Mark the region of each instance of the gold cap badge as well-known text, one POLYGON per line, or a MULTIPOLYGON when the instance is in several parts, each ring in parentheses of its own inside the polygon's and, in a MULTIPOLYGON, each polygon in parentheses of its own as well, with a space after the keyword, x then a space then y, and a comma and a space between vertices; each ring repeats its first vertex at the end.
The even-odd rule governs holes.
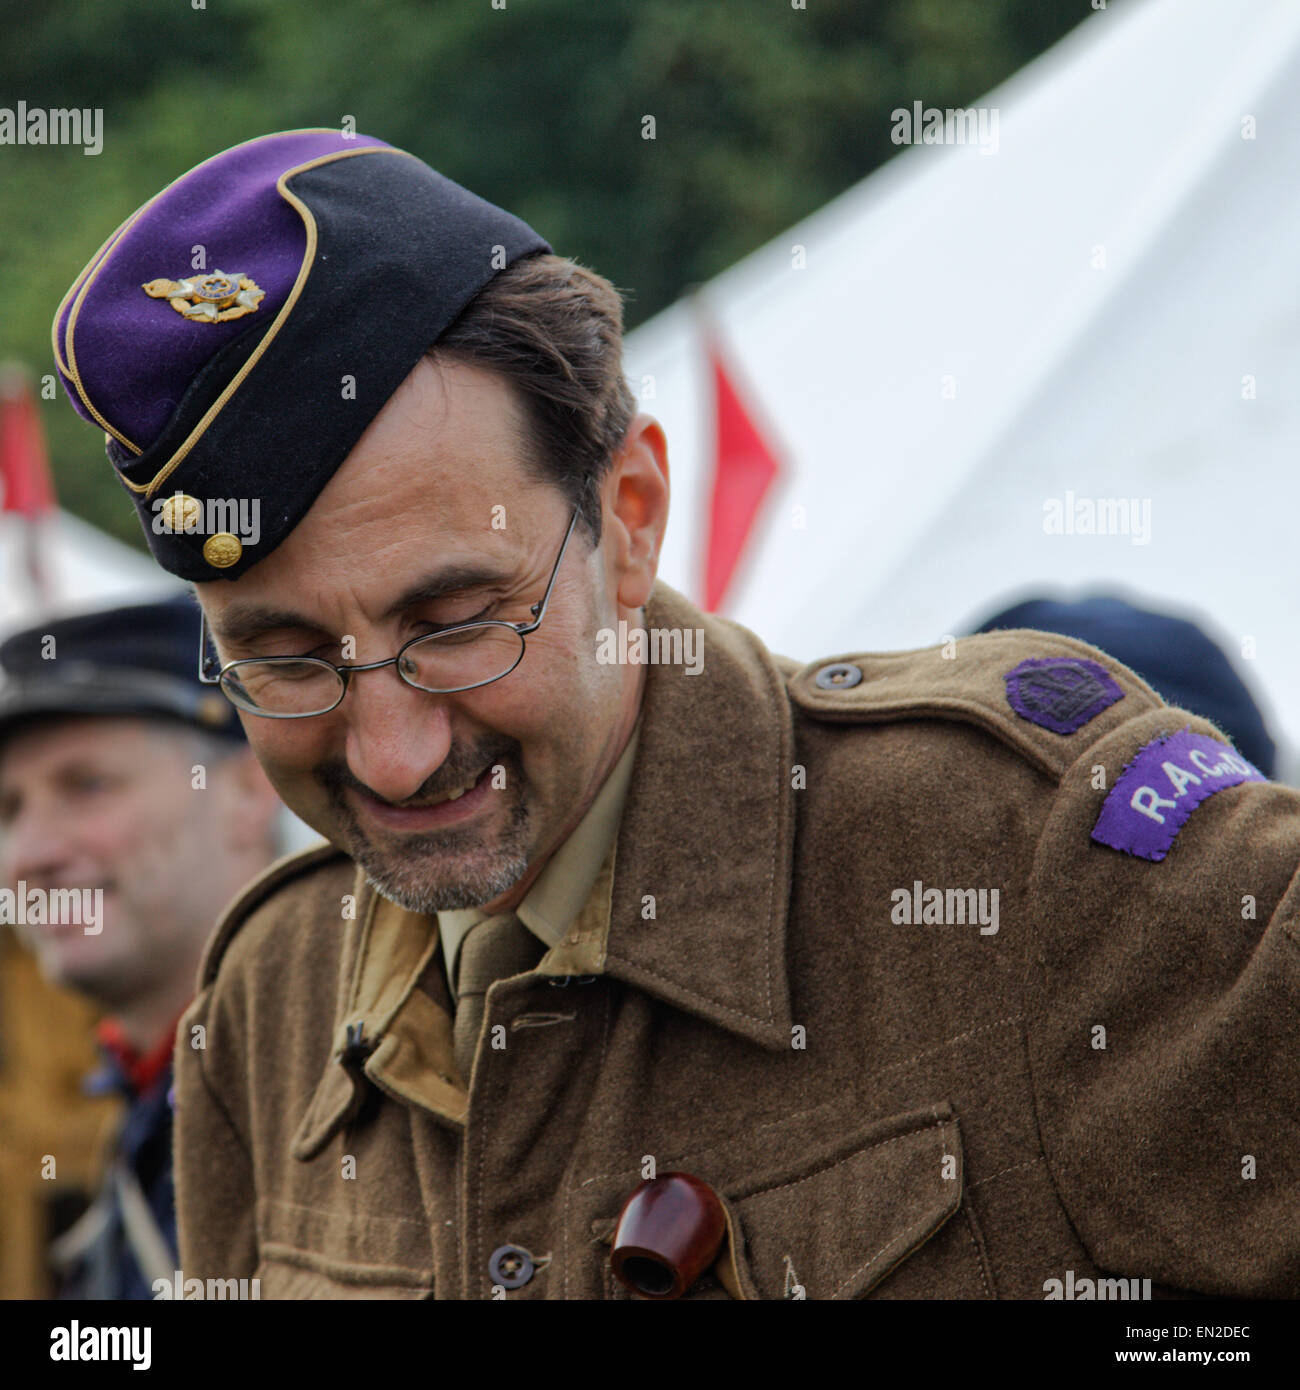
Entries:
POLYGON ((220 569, 228 568, 238 562, 242 554, 242 542, 230 532, 219 532, 209 537, 205 542, 202 549, 204 558, 210 566, 220 569))
POLYGON ((254 281, 241 273, 226 274, 218 269, 208 274, 178 281, 158 278, 141 286, 150 297, 167 299, 173 309, 189 319, 202 322, 228 321, 255 311, 266 294, 254 281))

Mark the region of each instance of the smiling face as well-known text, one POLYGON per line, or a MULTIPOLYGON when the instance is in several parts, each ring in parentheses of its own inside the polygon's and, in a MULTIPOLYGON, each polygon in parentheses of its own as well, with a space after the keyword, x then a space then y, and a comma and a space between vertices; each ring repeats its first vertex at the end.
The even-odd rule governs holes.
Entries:
POLYGON ((81 991, 114 1008, 178 979, 189 989, 203 940, 234 888, 266 859, 250 859, 250 843, 265 834, 273 802, 268 791, 260 799, 244 790, 248 780, 236 765, 241 757, 261 781, 245 750, 207 769, 205 788, 196 790, 193 768, 204 756, 186 728, 164 721, 111 717, 65 716, 18 727, 0 746, 0 882, 48 892, 62 888, 103 889, 102 930, 90 935, 76 922, 21 928, 47 979, 81 991))
MULTIPOLYGON (((353 675, 343 702, 330 713, 282 721, 241 713, 248 738, 280 796, 303 820, 352 855, 380 893, 413 910, 426 912, 477 905, 512 907, 585 811, 630 735, 640 706, 641 668, 598 663, 598 631, 635 619, 652 586, 667 510, 667 475, 662 431, 649 417, 637 417, 601 485, 603 539, 595 549, 581 523, 574 528, 540 628, 527 636, 524 658, 508 676, 476 689, 437 695, 407 686, 392 665, 353 675)), ((477 617, 526 624, 543 596, 573 511, 562 490, 527 467, 526 418, 512 388, 498 375, 460 362, 423 359, 373 422, 304 518, 276 550, 237 579, 197 586, 222 662, 258 656, 311 654, 348 666, 383 661, 416 636, 477 617)))

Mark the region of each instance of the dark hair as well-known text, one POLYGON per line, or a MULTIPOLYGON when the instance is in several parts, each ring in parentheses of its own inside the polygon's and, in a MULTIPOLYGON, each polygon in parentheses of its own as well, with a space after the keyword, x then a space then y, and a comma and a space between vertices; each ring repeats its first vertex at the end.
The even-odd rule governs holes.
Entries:
POLYGON ((430 358, 448 357, 504 375, 521 398, 531 430, 529 461, 539 478, 555 483, 580 510, 580 521, 596 544, 600 539, 602 519, 597 490, 635 413, 636 401, 624 377, 622 362, 622 301, 618 291, 608 280, 568 259, 541 252, 521 259, 497 274, 468 304, 430 350, 430 358))

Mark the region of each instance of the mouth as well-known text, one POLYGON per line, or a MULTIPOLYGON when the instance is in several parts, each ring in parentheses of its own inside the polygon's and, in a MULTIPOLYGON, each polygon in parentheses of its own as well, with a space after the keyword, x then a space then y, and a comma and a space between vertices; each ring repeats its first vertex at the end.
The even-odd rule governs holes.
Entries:
MULTIPOLYGON (((86 934, 86 924, 74 918, 55 921, 52 913, 39 930, 47 941, 56 942, 82 939, 86 934)), ((101 901, 110 897, 114 891, 114 885, 107 880, 83 885, 77 885, 76 892, 81 893, 102 893, 101 901)))
POLYGON ((388 829, 411 832, 424 831, 461 823, 473 817, 489 802, 491 767, 486 767, 474 780, 435 799, 417 806, 395 806, 354 789, 352 794, 355 801, 371 821, 388 829))

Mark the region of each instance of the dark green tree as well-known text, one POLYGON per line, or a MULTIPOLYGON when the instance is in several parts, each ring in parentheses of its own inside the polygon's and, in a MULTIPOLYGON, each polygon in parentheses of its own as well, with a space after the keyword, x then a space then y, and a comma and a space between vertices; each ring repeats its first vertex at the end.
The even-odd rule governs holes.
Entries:
MULTIPOLYGON (((311 0, 207 0, 201 10, 182 0, 0 0, 0 105, 102 107, 105 148, 92 159, 77 149, 0 146, 0 357, 24 360, 38 376, 52 371, 48 326, 61 295, 103 238, 140 203, 205 156, 269 130, 355 121, 357 130, 389 140, 528 220, 560 251, 598 269, 625 291, 632 327, 849 188, 893 154, 890 111, 918 99, 935 106, 970 104, 1093 12, 1084 0, 808 0, 804 9, 787 0, 504 0, 311 0)), ((101 439, 74 416, 60 393, 44 405, 60 497, 66 506, 133 544, 141 541, 133 513, 103 460, 101 439)))

